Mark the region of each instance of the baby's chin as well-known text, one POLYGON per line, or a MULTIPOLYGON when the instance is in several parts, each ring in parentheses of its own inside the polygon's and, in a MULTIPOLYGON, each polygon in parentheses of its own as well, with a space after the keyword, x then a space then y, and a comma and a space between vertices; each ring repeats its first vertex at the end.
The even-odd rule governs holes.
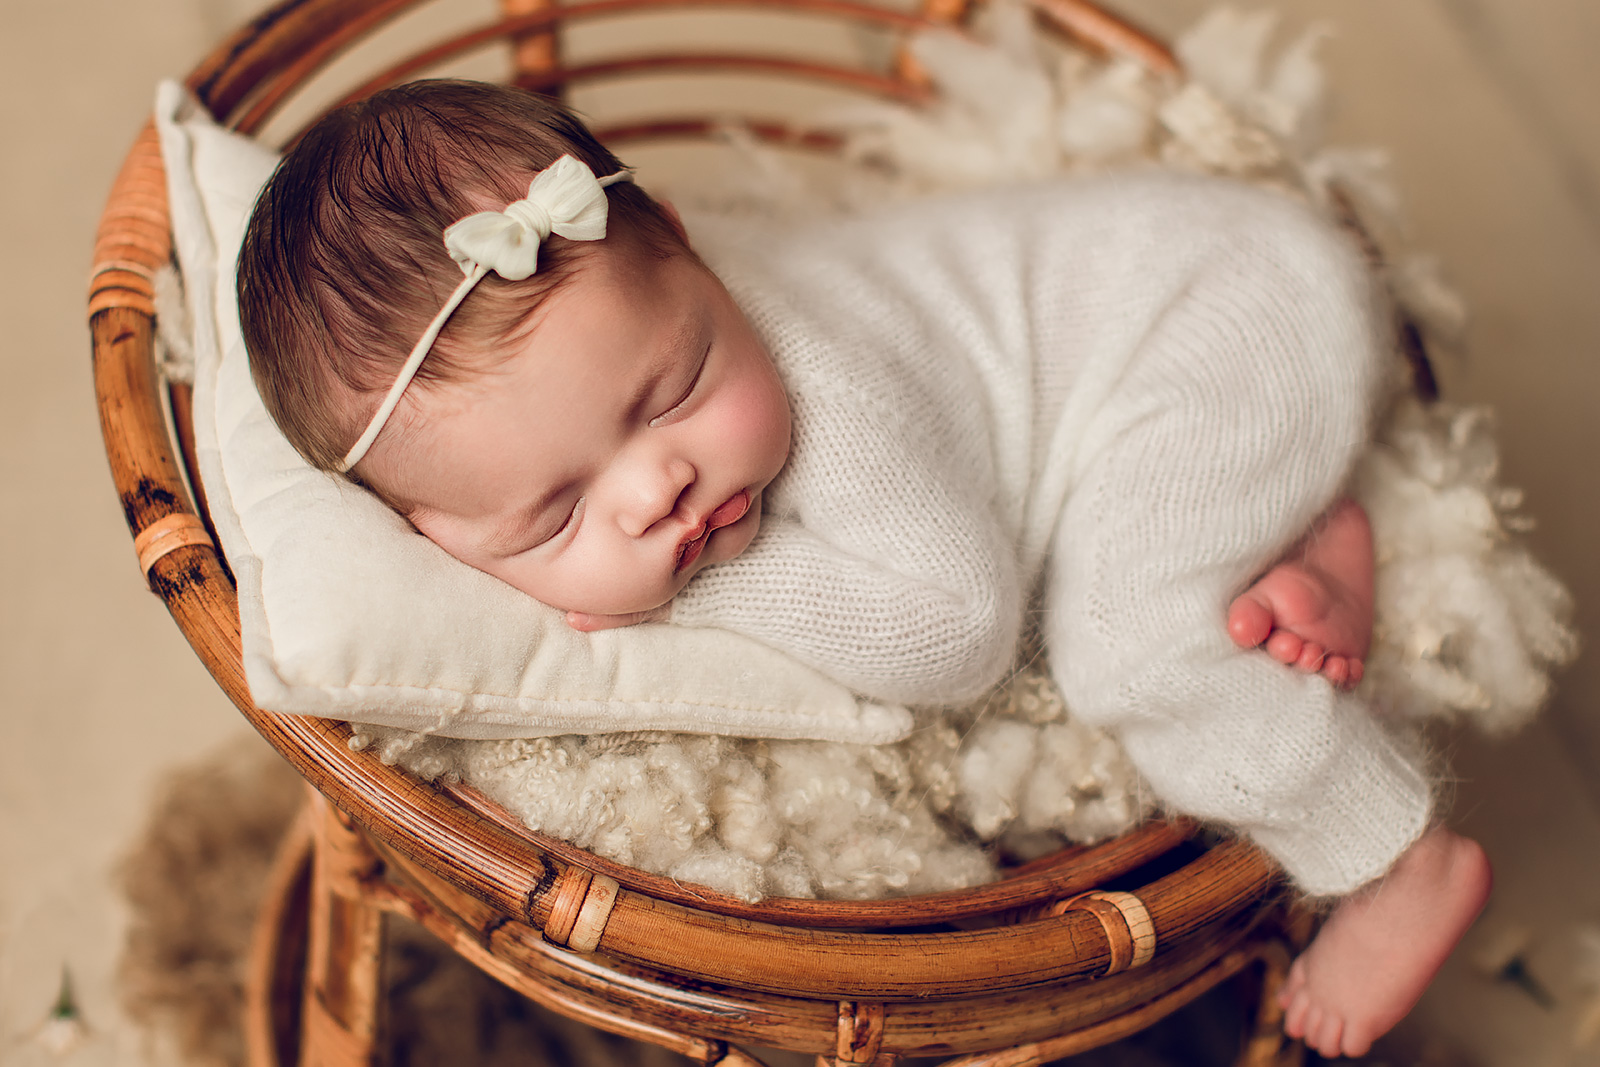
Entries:
POLYGON ((623 616, 652 612, 667 605, 703 570, 734 558, 743 553, 753 540, 761 522, 759 510, 754 507, 738 521, 715 531, 704 552, 684 571, 674 575, 667 587, 644 591, 637 596, 627 596, 568 604, 557 604, 544 599, 525 587, 518 587, 541 602, 562 611, 597 616, 623 616))

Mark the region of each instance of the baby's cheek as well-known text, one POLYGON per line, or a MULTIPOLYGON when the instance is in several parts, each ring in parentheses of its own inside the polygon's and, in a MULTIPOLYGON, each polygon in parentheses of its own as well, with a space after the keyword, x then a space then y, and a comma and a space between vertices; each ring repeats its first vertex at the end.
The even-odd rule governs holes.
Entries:
POLYGON ((540 580, 541 576, 537 570, 518 560, 505 561, 496 568, 486 568, 487 572, 501 579, 528 596, 547 604, 551 604, 553 599, 547 583, 540 580))
POLYGON ((786 398, 775 380, 768 382, 753 376, 726 391, 719 420, 724 438, 748 453, 758 454, 780 464, 788 449, 790 433, 790 415, 786 398))

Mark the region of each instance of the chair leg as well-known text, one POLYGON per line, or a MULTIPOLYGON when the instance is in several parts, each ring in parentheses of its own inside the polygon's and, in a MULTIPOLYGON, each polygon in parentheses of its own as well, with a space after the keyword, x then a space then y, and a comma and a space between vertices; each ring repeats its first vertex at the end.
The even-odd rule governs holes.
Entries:
POLYGON ((1282 942, 1272 942, 1260 958, 1259 997, 1251 1027, 1235 1067, 1300 1067, 1304 1062, 1305 1046, 1300 1042, 1289 1038, 1283 1033, 1284 1009, 1280 1006, 1278 996, 1286 980, 1292 960, 1289 946, 1282 942))
POLYGON ((347 818, 320 796, 312 797, 316 838, 300 1067, 377 1067, 381 1061, 383 912, 363 898, 362 888, 382 864, 359 831, 347 818))
POLYGON ((308 804, 303 807, 280 844, 268 878, 252 936, 245 992, 244 1029, 247 1067, 293 1067, 298 1064, 315 840, 315 822, 320 814, 308 804))

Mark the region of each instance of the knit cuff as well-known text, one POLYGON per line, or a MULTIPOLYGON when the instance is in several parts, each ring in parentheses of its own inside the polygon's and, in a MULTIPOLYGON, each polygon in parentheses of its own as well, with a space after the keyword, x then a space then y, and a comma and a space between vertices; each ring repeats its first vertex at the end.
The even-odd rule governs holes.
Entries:
POLYGON ((1375 722, 1371 724, 1370 744, 1345 746, 1325 768, 1325 774, 1312 793, 1318 798, 1293 821, 1249 829, 1249 836, 1278 861, 1299 889, 1312 896, 1345 895, 1383 875, 1398 857, 1426 831, 1434 808, 1431 784, 1418 759, 1408 758, 1375 722))

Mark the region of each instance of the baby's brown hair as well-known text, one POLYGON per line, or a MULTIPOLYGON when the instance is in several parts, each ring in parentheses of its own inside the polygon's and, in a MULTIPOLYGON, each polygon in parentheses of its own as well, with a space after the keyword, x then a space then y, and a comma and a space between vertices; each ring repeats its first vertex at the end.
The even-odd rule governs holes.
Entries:
MULTIPOLYGON (((420 336, 463 277, 443 245, 443 230, 468 214, 496 210, 526 195, 532 177, 563 155, 573 155, 601 178, 623 167, 562 104, 507 86, 444 80, 405 84, 330 113, 309 130, 282 160, 254 207, 240 255, 237 285, 242 326, 255 382, 268 411, 290 442, 313 466, 332 471, 359 436, 420 336)), ((508 282, 491 272, 455 311, 416 375, 420 382, 452 381, 485 364, 467 358, 507 343, 528 326, 541 302, 573 273, 597 245, 551 238, 540 250, 538 271, 524 281, 508 282)), ((632 182, 610 185, 607 245, 661 258, 690 253, 673 218, 632 182)))

